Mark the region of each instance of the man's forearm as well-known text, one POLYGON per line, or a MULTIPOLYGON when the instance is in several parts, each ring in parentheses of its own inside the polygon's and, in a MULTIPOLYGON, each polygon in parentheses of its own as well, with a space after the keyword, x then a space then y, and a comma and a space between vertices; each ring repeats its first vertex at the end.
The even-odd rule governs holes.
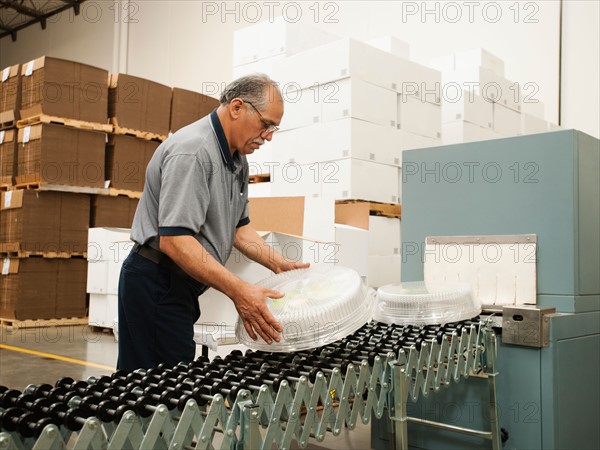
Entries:
POLYGON ((236 292, 243 286, 244 282, 224 267, 217 261, 213 257, 193 236, 163 236, 160 240, 160 249, 190 276, 199 281, 222 292, 230 298, 236 298, 236 292))

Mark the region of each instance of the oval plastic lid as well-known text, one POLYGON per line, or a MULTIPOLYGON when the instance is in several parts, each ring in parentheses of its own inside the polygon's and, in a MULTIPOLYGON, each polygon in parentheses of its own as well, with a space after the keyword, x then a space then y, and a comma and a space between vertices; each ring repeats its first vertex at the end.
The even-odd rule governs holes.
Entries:
POLYGON ((371 319, 374 293, 369 291, 357 272, 351 269, 339 266, 294 270, 278 274, 261 281, 257 284, 286 294, 282 299, 273 299, 267 298, 266 302, 270 311, 283 327, 280 343, 274 342, 270 345, 259 337, 255 342, 249 336, 239 318, 236 327, 236 334, 240 342, 250 348, 270 352, 290 352, 320 347, 343 338, 357 330, 371 319))
POLYGON ((473 298, 470 285, 456 282, 437 282, 433 283, 417 282, 407 282, 396 285, 389 285, 383 286, 378 289, 373 319, 385 323, 405 325, 424 325, 443 324, 470 319, 480 314, 481 308, 477 301, 473 298))

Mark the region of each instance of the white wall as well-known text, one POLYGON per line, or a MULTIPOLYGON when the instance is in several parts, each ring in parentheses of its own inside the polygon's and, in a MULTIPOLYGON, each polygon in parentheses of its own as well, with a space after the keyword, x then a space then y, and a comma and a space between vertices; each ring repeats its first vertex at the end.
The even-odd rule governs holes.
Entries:
POLYGON ((600 79, 599 67, 600 43, 599 21, 600 15, 600 1, 571 1, 563 2, 563 25, 562 90, 561 94, 562 110, 562 123, 564 127, 578 129, 596 137, 600 137, 600 95, 599 91, 600 79))
MULTIPOLYGON (((466 48, 484 47, 505 61, 505 76, 523 86, 530 82, 527 93, 545 104, 546 120, 558 121, 559 95, 559 49, 560 1, 530 2, 424 2, 398 1, 298 2, 136 1, 119 3, 91 0, 82 4, 82 14, 78 18, 64 13, 43 32, 36 26, 20 31, 16 44, 7 37, 0 41, 0 68, 44 54, 77 60, 116 71, 121 70, 169 85, 198 90, 217 97, 215 87, 232 80, 233 32, 252 23, 283 14, 288 20, 309 23, 330 32, 363 40, 390 34, 410 43, 412 59, 426 63, 430 58, 466 48)), ((599 101, 598 1, 564 1, 563 41, 562 117, 564 126, 580 129, 598 137, 599 101)))

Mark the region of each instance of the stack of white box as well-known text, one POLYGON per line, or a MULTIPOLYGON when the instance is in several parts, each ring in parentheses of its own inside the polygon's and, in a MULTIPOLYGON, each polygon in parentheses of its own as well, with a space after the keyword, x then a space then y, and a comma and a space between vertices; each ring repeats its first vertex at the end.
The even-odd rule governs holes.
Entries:
POLYGON ((544 120, 544 106, 533 94, 536 86, 531 83, 522 85, 507 79, 504 75, 504 62, 484 49, 478 48, 434 59, 430 64, 442 71, 443 83, 441 87, 442 105, 443 137, 444 144, 451 144, 476 141, 548 131, 555 128, 544 120))
MULTIPOLYGON (((402 150, 440 145, 441 111, 438 97, 423 92, 423 87, 439 84, 440 76, 438 72, 372 46, 352 39, 340 39, 282 59, 273 64, 273 78, 282 84, 286 108, 280 131, 273 139, 270 156, 273 161, 271 191, 273 195, 298 195, 339 199, 357 198, 390 203, 400 203, 400 171, 402 150)), ((403 46, 395 45, 396 52, 403 46)))
POLYGON ((89 304, 89 326, 113 329, 118 317, 118 309, 117 302, 119 277, 122 264, 132 248, 134 243, 130 239, 130 229, 116 228, 90 228, 88 232, 88 258, 87 291, 90 295, 89 304))

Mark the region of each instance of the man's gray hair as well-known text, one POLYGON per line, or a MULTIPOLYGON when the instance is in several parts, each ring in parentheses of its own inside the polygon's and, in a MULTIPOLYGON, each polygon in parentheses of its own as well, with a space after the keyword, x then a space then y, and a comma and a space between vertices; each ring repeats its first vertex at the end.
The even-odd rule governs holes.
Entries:
POLYGON ((223 105, 229 104, 234 98, 240 98, 248 101, 258 109, 263 110, 266 108, 269 95, 274 95, 275 91, 279 94, 280 98, 282 98, 280 89, 275 81, 265 74, 260 73, 256 73, 236 79, 226 86, 220 98, 220 103, 223 105), (272 86, 276 89, 274 90, 266 88, 272 86))

